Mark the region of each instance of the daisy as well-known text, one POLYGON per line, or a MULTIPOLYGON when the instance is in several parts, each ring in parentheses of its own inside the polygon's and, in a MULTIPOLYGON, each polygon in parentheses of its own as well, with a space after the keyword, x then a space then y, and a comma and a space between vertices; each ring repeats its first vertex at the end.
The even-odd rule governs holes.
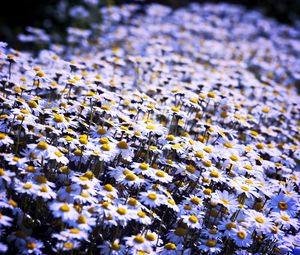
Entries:
POLYGON ((0 133, 0 146, 4 145, 6 146, 14 143, 12 139, 10 137, 4 133, 0 133))
POLYGON ((188 227, 194 229, 194 228, 196 229, 200 229, 202 224, 202 218, 198 218, 196 215, 192 214, 193 215, 186 215, 182 216, 182 218, 183 222, 187 224, 188 227))
POLYGON ((62 165, 67 165, 69 162, 68 158, 64 156, 64 154, 59 150, 54 150, 50 153, 49 154, 49 159, 52 159, 59 163, 64 164, 62 165))
POLYGON ((282 193, 280 193, 277 195, 272 197, 268 204, 272 208, 272 212, 278 212, 283 211, 290 215, 291 216, 295 216, 296 212, 297 214, 296 202, 293 198, 286 195, 282 193))
POLYGON ((119 239, 117 239, 112 242, 106 241, 105 240, 104 244, 97 246, 100 248, 101 252, 101 254, 106 255, 125 255, 126 253, 126 247, 120 243, 119 239))
POLYGON ((12 179, 14 178, 11 178, 15 176, 15 174, 14 173, 8 170, 4 170, 3 168, 0 168, 0 187, 6 183, 6 184, 10 184, 12 179))
POLYGON ((136 216, 135 215, 135 211, 131 209, 129 209, 127 208, 129 207, 121 205, 123 206, 116 207, 114 212, 112 213, 114 218, 121 226, 125 226, 127 225, 129 221, 133 220, 136 216))
POLYGON ((153 179, 160 182, 165 183, 170 183, 172 180, 173 179, 172 176, 171 176, 165 172, 161 170, 156 170, 155 173, 150 176, 153 179))
POLYGON ((69 241, 61 242, 57 242, 55 248, 52 249, 57 252, 58 251, 70 251, 74 249, 75 250, 79 248, 80 246, 80 242, 79 242, 75 240, 67 240, 69 241))
POLYGON ((177 244, 181 243, 182 244, 184 243, 185 237, 187 233, 187 229, 181 227, 177 227, 177 228, 172 230, 168 232, 167 237, 168 240, 173 243, 177 244))
POLYGON ((13 219, 5 215, 3 215, 0 211, 0 225, 8 227, 11 226, 12 223, 11 222, 13 219))
POLYGON ((145 163, 132 163, 133 170, 136 174, 140 174, 151 177, 152 176, 154 175, 156 170, 153 168, 148 165, 150 164, 148 164, 144 162, 145 163))
POLYGON ((116 154, 120 154, 122 157, 128 161, 132 161, 131 160, 134 155, 133 151, 127 143, 126 141, 122 140, 123 141, 119 141, 116 145, 116 154))
POLYGON ((70 124, 67 120, 63 114, 60 114, 54 113, 53 116, 49 117, 47 120, 47 122, 49 125, 59 129, 66 129, 68 128, 70 124))
POLYGON ((250 184, 240 182, 236 180, 233 180, 232 182, 232 186, 234 187, 238 194, 245 194, 247 198, 259 197, 259 195, 256 191, 256 188, 252 185, 248 185, 250 184))
POLYGON ((198 248, 200 251, 209 252, 209 254, 214 254, 218 253, 222 250, 222 246, 219 244, 218 244, 217 240, 213 239, 209 239, 205 240, 202 240, 202 244, 198 246, 198 248))
POLYGON ((52 153, 53 153, 57 150, 56 149, 55 147, 50 145, 47 142, 41 141, 37 143, 39 144, 30 144, 26 147, 30 149, 30 153, 33 153, 35 156, 40 157, 45 159, 46 158, 52 153))
POLYGON ((124 238, 126 242, 126 246, 127 246, 131 247, 132 251, 136 252, 139 251, 150 252, 152 251, 151 244, 148 240, 141 235, 138 234, 133 236, 127 237, 124 238))
POLYGON ((163 204, 164 202, 164 196, 153 191, 150 190, 146 192, 140 192, 139 194, 139 198, 141 202, 142 203, 149 207, 154 208, 159 206, 163 204))
POLYGON ((232 235, 232 238, 235 243, 238 247, 248 247, 252 244, 253 240, 252 241, 251 235, 248 230, 240 226, 237 226, 237 227, 233 229, 234 233, 234 235, 232 235))
POLYGON ((136 211, 134 212, 136 212, 136 216, 135 216, 134 220, 142 224, 147 225, 151 225, 152 223, 152 221, 150 217, 148 216, 147 215, 144 211, 138 210, 136 211))
POLYGON ((180 250, 175 243, 169 242, 167 243, 162 247, 160 247, 159 252, 159 254, 166 255, 176 255, 180 252, 181 252, 180 250))
POLYGON ((52 189, 50 186, 43 184, 41 185, 40 185, 38 190, 36 194, 36 196, 42 197, 45 200, 54 199, 56 198, 56 194, 52 189))
POLYGON ((124 170, 120 176, 116 178, 116 181, 124 185, 131 187, 140 187, 144 182, 144 180, 140 177, 133 173, 132 171, 128 170, 124 170))
POLYGON ((73 204, 64 203, 60 202, 52 202, 49 207, 52 212, 53 216, 57 218, 61 218, 62 220, 66 222, 69 221, 75 221, 78 217, 79 216, 77 211, 74 208, 73 204))
POLYGON ((37 185, 32 182, 28 182, 24 183, 19 181, 20 180, 15 180, 15 182, 14 183, 16 192, 21 193, 27 194, 30 195, 35 195, 37 193, 38 189, 38 185, 37 185))
POLYGON ((83 240, 87 241, 88 239, 88 234, 85 232, 79 229, 75 228, 69 228, 71 229, 67 229, 60 232, 59 235, 66 238, 67 240, 72 239, 83 240))
POLYGON ((288 213, 284 211, 279 211, 281 212, 272 212, 270 215, 270 219, 271 217, 273 221, 280 224, 283 228, 288 230, 289 229, 292 227, 296 229, 297 231, 299 228, 299 223, 297 219, 296 218, 292 218, 288 213))
POLYGON ((229 194, 227 190, 226 190, 222 192, 218 190, 216 192, 212 194, 212 199, 213 201, 222 205, 230 212, 228 213, 232 213, 234 212, 238 209, 239 205, 235 195, 231 194, 229 194))
POLYGON ((236 228, 237 224, 236 222, 229 220, 231 219, 226 219, 222 221, 221 221, 218 226, 218 229, 224 231, 224 233, 225 235, 230 237, 236 234, 234 230, 236 228))
POLYGON ((272 225, 271 220, 265 216, 261 213, 254 210, 248 210, 245 212, 247 215, 247 223, 249 220, 251 227, 252 227, 259 233, 264 233, 269 231, 272 225))

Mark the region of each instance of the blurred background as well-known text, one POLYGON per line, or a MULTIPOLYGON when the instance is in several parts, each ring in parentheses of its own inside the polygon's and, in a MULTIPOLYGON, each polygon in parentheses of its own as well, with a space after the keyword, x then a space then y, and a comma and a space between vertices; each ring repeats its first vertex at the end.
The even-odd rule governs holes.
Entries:
MULTIPOLYGON (((11 0, 5 1, 5 5, 0 10, 0 40, 3 41, 8 42, 10 46, 18 49, 22 49, 22 44, 17 39, 17 35, 26 31, 26 27, 30 26, 35 27, 44 28, 49 31, 54 30, 59 35, 63 35, 67 27, 75 24, 72 24, 68 14, 70 6, 74 6, 81 2, 99 2, 94 8, 100 8, 103 6, 120 5, 126 3, 138 3, 144 5, 151 3, 158 3, 169 6, 173 8, 179 8, 193 2, 204 3, 229 3, 238 4, 250 9, 258 9, 264 12, 268 16, 284 23, 291 24, 297 20, 299 21, 300 13, 300 0, 227 0, 223 1, 215 0, 208 1, 202 0, 195 1, 185 0, 161 0, 153 1, 133 0, 129 1, 119 0, 103 0, 95 1, 91 0, 87 1, 71 0, 67 1, 61 0, 34 0, 18 1, 11 0)), ((102 20, 100 16, 98 20, 102 20)))

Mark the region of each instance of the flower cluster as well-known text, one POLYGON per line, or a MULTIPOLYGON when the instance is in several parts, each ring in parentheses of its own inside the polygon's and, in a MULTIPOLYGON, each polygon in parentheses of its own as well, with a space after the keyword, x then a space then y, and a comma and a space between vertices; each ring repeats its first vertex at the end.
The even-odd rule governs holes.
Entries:
POLYGON ((70 46, 52 44, 50 50, 41 50, 37 56, 7 48, 6 43, 0 43, 1 112, 0 117, 0 251, 12 254, 97 254, 112 255, 160 254, 164 255, 221 254, 293 254, 299 250, 300 171, 300 99, 294 86, 299 80, 300 32, 296 28, 288 27, 267 19, 257 12, 247 12, 240 7, 228 5, 193 5, 176 11, 159 5, 150 5, 142 12, 138 5, 102 8, 103 22, 87 30, 72 27, 68 29, 70 46))

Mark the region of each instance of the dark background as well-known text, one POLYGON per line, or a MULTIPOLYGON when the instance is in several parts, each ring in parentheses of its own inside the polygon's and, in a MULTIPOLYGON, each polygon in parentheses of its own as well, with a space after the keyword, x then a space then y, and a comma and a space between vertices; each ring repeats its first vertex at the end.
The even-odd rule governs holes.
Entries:
MULTIPOLYGON (((63 33, 65 29, 70 23, 68 19, 63 21, 56 18, 56 14, 53 10, 54 6, 58 4, 59 0, 22 0, 22 1, 6 0, 4 5, 0 8, 0 40, 9 43, 11 47, 22 48, 22 46, 17 42, 16 35, 19 33, 24 32, 26 26, 43 27, 48 27, 48 29, 63 33)), ((176 8, 184 6, 192 2, 196 2, 203 3, 207 2, 214 3, 224 2, 238 4, 242 5, 250 9, 260 9, 268 16, 274 18, 280 22, 291 24, 300 17, 300 0, 228 0, 222 1, 214 0, 210 1, 200 0, 196 1, 184 0, 173 0, 141 1, 104 0, 100 1, 102 5, 111 4, 119 5, 125 3, 137 3, 141 4, 158 3, 170 6, 176 8)), ((69 0, 67 3, 76 4, 77 0, 69 0)))

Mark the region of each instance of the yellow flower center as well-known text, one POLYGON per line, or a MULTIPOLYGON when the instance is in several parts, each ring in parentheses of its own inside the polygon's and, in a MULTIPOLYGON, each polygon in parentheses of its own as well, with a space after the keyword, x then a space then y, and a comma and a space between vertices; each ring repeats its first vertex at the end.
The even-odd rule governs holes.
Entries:
POLYGON ((35 249, 36 248, 36 244, 32 242, 28 242, 26 245, 27 248, 31 250, 35 249))
POLYGON ((2 140, 6 138, 6 135, 4 133, 0 133, 0 140, 2 140))
POLYGON ((72 249, 74 245, 72 244, 74 243, 66 243, 62 246, 66 249, 72 249))
POLYGON ((156 236, 152 233, 147 233, 146 236, 145 236, 148 241, 152 241, 156 240, 156 236))
POLYGON ((62 115, 56 114, 55 114, 53 119, 56 123, 60 123, 64 122, 64 117, 62 115))
POLYGON ((69 212, 70 211, 70 207, 66 204, 65 204, 61 206, 60 209, 62 212, 69 212))
POLYGON ((206 147, 202 149, 204 150, 204 151, 208 153, 212 153, 213 151, 210 147, 206 147))
POLYGON ((120 149, 124 149, 124 150, 128 149, 128 144, 124 141, 119 141, 121 142, 117 143, 117 147, 120 149))
POLYGON ((97 132, 99 135, 103 135, 107 133, 107 132, 104 128, 100 127, 97 131, 97 132))
POLYGON ((166 140, 170 141, 174 141, 176 139, 175 136, 174 136, 170 134, 170 136, 169 134, 166 138, 166 140))
POLYGON ((144 237, 140 235, 136 235, 138 236, 135 236, 134 241, 137 243, 144 243, 145 241, 144 237))
POLYGON ((80 135, 79 140, 80 143, 85 145, 88 144, 88 138, 86 134, 82 134, 84 135, 80 135))
POLYGON ((278 205, 279 209, 282 210, 287 210, 288 208, 288 204, 284 202, 279 202, 278 205))
POLYGON ((186 204, 185 206, 184 204, 184 210, 188 210, 188 211, 192 209, 190 205, 186 204))
POLYGON ((284 215, 280 217, 282 220, 286 221, 290 221, 290 220, 289 216, 284 216, 284 215))
POLYGON ((140 211, 136 214, 141 218, 145 218, 146 214, 144 213, 146 212, 140 211))
POLYGON ((277 234, 278 232, 278 228, 275 226, 273 226, 270 228, 272 233, 277 234))
POLYGON ((73 228, 69 230, 71 234, 79 234, 80 232, 80 230, 75 228, 73 228))
POLYGON ((64 136, 65 140, 69 142, 74 140, 75 139, 70 136, 65 136, 65 138, 64 136))
POLYGON ((214 92, 209 92, 208 91, 207 96, 211 98, 215 98, 216 96, 214 92))
POLYGON ((39 183, 47 183, 47 178, 44 176, 40 175, 35 177, 35 181, 39 183))
POLYGON ((193 204, 198 205, 200 204, 201 201, 202 200, 197 197, 192 197, 190 200, 193 204))
POLYGON ((107 137, 103 137, 99 139, 99 142, 102 144, 109 144, 109 141, 107 137))
POLYGON ((217 178, 221 177, 220 176, 219 172, 214 170, 210 172, 210 177, 217 178))
POLYGON ((153 125, 148 125, 145 127, 149 130, 155 130, 155 126, 153 125))
POLYGON ((247 192, 249 191, 249 188, 246 186, 241 186, 241 189, 247 192))
POLYGON ((237 234, 238 238, 243 239, 245 239, 247 235, 245 231, 239 231, 237 234))
POLYGON ((265 223, 264 222, 264 219, 261 217, 257 217, 256 216, 255 221, 261 224, 265 223))
POLYGON ((30 183, 25 183, 23 186, 24 189, 31 189, 32 188, 32 184, 30 183))
POLYGON ((80 157, 83 155, 82 151, 80 150, 75 150, 74 153, 75 156, 80 157))
POLYGON ((26 169, 27 172, 35 173, 36 171, 35 167, 33 166, 28 166, 26 169))
POLYGON ((106 105, 103 105, 102 104, 101 109, 106 110, 110 111, 109 110, 111 109, 110 106, 106 105))
POLYGON ((138 201, 134 198, 130 198, 128 201, 128 204, 132 206, 137 206, 138 205, 138 201))
POLYGON ((169 204, 174 205, 176 204, 174 200, 170 199, 167 200, 169 204))
POLYGON ((157 177, 165 177, 165 173, 162 171, 157 171, 156 174, 157 177))
POLYGON ((181 110, 177 107, 172 107, 171 110, 175 112, 179 112, 181 110))
POLYGON ((211 195, 212 191, 211 189, 207 188, 203 190, 203 193, 206 195, 211 195))
POLYGON ((54 154, 58 157, 62 157, 64 155, 59 151, 55 151, 54 154))
POLYGON ((187 171, 193 174, 195 173, 196 169, 193 165, 189 164, 191 165, 187 165, 186 168, 187 171))
POLYGON ((186 230, 183 228, 176 228, 174 233, 176 234, 174 235, 180 236, 184 236, 186 234, 186 230))
POLYGON ((229 201, 225 199, 221 199, 221 202, 225 205, 229 205, 229 201))
POLYGON ((232 155, 231 154, 230 159, 234 161, 238 161, 239 157, 238 159, 238 156, 234 155, 232 155))
POLYGON ((259 149, 264 149, 264 145, 261 143, 260 143, 256 145, 256 148, 259 149))
POLYGON ((150 195, 149 193, 147 197, 151 200, 153 200, 153 201, 157 199, 157 195, 153 193, 150 193, 150 195))
POLYGON ((45 142, 39 142, 36 147, 38 148, 36 149, 42 150, 46 150, 48 148, 48 144, 45 142))
POLYGON ((28 104, 29 107, 32 108, 37 108, 38 106, 38 104, 34 101, 29 101, 28 104))
POLYGON ((141 163, 139 167, 139 168, 143 170, 147 170, 149 167, 150 166, 146 163, 141 163))
POLYGON ((233 145, 231 143, 227 142, 226 143, 225 141, 224 146, 228 148, 233 148, 233 145))
POLYGON ((215 240, 211 239, 209 239, 208 241, 207 239, 206 246, 211 247, 215 247, 217 243, 216 242, 215 240))
POLYGON ((229 222, 231 223, 227 223, 226 226, 227 231, 228 230, 232 230, 231 229, 236 227, 235 223, 229 222))
POLYGON ((169 243, 165 244, 164 248, 167 250, 176 250, 177 247, 176 246, 174 243, 169 243))
POLYGON ((194 215, 191 215, 189 218, 189 220, 190 222, 195 224, 196 223, 198 222, 198 218, 194 215))
POLYGON ((121 248, 119 244, 115 241, 116 242, 113 242, 111 246, 112 250, 120 250, 121 248))
POLYGON ((127 175, 126 173, 125 179, 128 181, 135 181, 137 179, 136 175, 132 173, 128 173, 127 175))
POLYGON ((82 215, 80 215, 77 220, 76 222, 79 224, 86 224, 87 223, 87 219, 82 215))
POLYGON ((104 189, 109 192, 112 192, 114 190, 112 185, 110 184, 106 184, 105 186, 104 184, 104 189))
POLYGON ((85 198, 88 198, 90 195, 87 193, 85 193, 81 192, 80 195, 85 198))
POLYGON ((111 148, 110 148, 109 144, 103 144, 101 147, 102 150, 105 151, 110 151, 111 148))
POLYGON ((195 157, 203 159, 204 158, 204 154, 201 152, 196 152, 194 155, 195 157))
POLYGON ((40 191, 44 193, 48 192, 48 187, 44 185, 42 185, 40 189, 40 191))
POLYGON ((253 170, 253 167, 250 165, 246 165, 245 164, 244 169, 252 171, 250 170, 253 170))
POLYGON ((202 162, 204 166, 209 167, 213 166, 212 165, 211 161, 207 160, 209 161, 204 161, 202 162))
POLYGON ((118 208, 117 211, 120 215, 125 215, 127 212, 128 211, 124 208, 118 208))

